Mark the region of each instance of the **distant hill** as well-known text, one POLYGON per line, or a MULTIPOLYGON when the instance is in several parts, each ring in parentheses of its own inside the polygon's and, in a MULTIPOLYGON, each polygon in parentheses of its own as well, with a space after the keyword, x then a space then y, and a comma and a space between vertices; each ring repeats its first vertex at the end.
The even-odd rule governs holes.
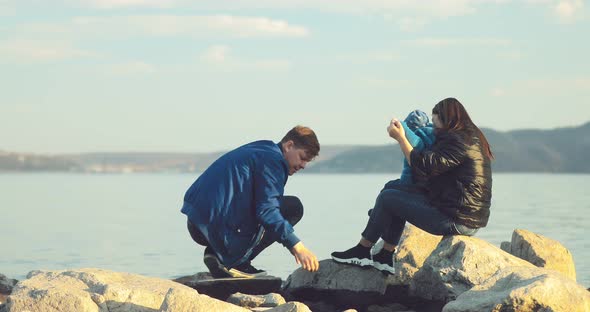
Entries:
MULTIPOLYGON (((504 132, 500 132, 490 129, 482 129, 490 144, 495 155, 495 160, 492 165, 495 172, 551 172, 590 173, 590 121, 582 126, 544 130, 519 130, 504 132)), ((305 171, 319 173, 362 173, 401 172, 403 156, 397 143, 387 145, 366 147, 345 151, 328 160, 320 162, 305 171)))
MULTIPOLYGON (((590 121, 582 126, 542 130, 520 130, 501 132, 490 129, 482 129, 489 141, 496 158, 492 165, 495 172, 539 172, 590 173, 590 121)), ((201 172, 225 152, 201 153, 92 153, 49 156, 0 151, 0 171, 55 171, 103 173, 111 172, 201 172)), ((401 171, 403 155, 396 143, 381 146, 343 145, 330 145, 322 146, 320 156, 306 168, 305 173, 385 173, 401 171)))
POLYGON ((75 155, 65 155, 61 156, 72 159, 83 167, 84 171, 91 172, 201 172, 223 153, 222 152, 204 153, 168 153, 130 152, 128 153, 90 153, 75 155))
POLYGON ((43 155, 29 154, 22 154, 10 152, 0 151, 0 171, 15 171, 19 172, 38 171, 77 171, 82 169, 79 163, 72 159, 68 158, 43 155))

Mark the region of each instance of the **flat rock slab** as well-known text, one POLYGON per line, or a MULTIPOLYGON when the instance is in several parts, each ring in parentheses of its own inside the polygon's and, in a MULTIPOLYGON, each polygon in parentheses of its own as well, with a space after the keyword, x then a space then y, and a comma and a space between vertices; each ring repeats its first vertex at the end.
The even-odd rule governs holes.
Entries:
POLYGON ((386 275, 372 267, 368 268, 362 268, 357 266, 337 263, 330 259, 320 260, 320 269, 315 272, 309 272, 299 268, 289 276, 284 287, 285 294, 298 301, 323 301, 337 306, 341 308, 359 308, 373 304, 395 302, 413 301, 415 298, 408 297, 408 286, 398 285, 395 275, 386 275))
POLYGON ((238 292, 253 295, 265 295, 271 293, 280 293, 282 282, 281 278, 273 276, 266 276, 254 278, 214 278, 207 272, 201 272, 194 275, 181 277, 173 281, 183 284, 196 290, 201 294, 205 294, 214 298, 225 301, 231 295, 238 292))

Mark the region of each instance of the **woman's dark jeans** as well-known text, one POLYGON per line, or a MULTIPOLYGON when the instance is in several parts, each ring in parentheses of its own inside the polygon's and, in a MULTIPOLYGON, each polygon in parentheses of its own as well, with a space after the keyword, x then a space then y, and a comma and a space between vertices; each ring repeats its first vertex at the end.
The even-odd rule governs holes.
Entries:
POLYGON ((410 223, 425 231, 435 235, 466 235, 470 236, 476 233, 478 229, 472 229, 455 223, 452 218, 446 215, 430 204, 424 192, 414 185, 403 185, 396 180, 388 182, 378 196, 374 207, 370 213, 370 217, 366 227, 362 234, 364 238, 374 243, 381 237, 386 242, 393 245, 398 245, 406 222, 410 223))
MULTIPOLYGON (((301 202, 297 196, 282 196, 279 209, 282 216, 293 226, 297 224, 302 219, 304 210, 301 202)), ((191 222, 187 220, 187 227, 192 239, 198 244, 204 246, 209 246, 209 243, 197 227, 191 222)), ((254 248, 249 260, 253 260, 257 255, 276 241, 276 238, 273 238, 269 235, 264 234, 258 245, 254 248)))

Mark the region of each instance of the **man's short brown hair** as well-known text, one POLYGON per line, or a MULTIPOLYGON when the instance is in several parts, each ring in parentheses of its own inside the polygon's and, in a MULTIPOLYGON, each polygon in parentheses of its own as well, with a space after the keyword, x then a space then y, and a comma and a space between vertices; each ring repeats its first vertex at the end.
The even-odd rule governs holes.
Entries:
POLYGON ((293 141, 294 145, 298 148, 302 148, 306 151, 307 155, 310 160, 316 157, 319 153, 320 149, 320 145, 318 140, 314 132, 311 128, 303 126, 298 125, 293 128, 285 135, 281 141, 281 143, 285 143, 290 140, 293 141))

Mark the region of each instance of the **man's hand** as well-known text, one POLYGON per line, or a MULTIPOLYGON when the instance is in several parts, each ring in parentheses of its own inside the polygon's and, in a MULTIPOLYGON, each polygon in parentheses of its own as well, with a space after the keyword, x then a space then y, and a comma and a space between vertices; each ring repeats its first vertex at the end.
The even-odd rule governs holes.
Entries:
POLYGON ((389 125, 387 129, 389 136, 393 138, 399 142, 404 136, 405 138, 405 131, 400 121, 395 118, 391 120, 389 125))
POLYGON ((291 252, 294 256, 298 265, 299 263, 305 270, 313 272, 317 271, 319 268, 319 263, 316 256, 308 249, 304 246, 302 242, 299 242, 291 248, 291 252))

